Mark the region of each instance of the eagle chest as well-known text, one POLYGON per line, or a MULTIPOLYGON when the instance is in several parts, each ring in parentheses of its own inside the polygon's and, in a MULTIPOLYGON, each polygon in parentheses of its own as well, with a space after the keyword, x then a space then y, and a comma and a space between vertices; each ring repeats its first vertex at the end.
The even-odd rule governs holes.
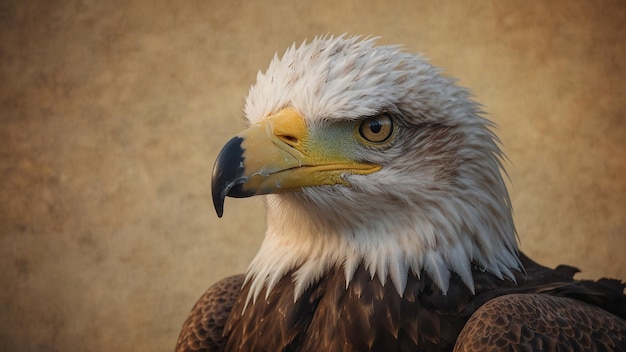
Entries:
POLYGON ((460 314, 472 295, 460 281, 455 281, 447 295, 442 295, 432 282, 410 277, 404 293, 401 297, 390 283, 383 285, 377 277, 371 278, 369 272, 360 266, 347 287, 343 270, 335 270, 310 287, 294 301, 294 287, 290 275, 286 275, 268 294, 262 292, 256 300, 245 305, 250 283, 244 285, 230 315, 225 330, 228 341, 226 350, 253 351, 406 351, 451 350, 458 335, 469 314, 460 314))

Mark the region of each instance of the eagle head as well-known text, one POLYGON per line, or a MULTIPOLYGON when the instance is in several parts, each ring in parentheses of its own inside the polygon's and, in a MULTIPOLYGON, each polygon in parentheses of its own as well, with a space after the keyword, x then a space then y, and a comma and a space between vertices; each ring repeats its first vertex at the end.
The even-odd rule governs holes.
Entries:
POLYGON ((472 265, 500 277, 514 280, 512 271, 521 269, 509 197, 501 173, 503 156, 489 121, 481 116, 480 106, 471 100, 469 92, 418 55, 404 52, 399 46, 376 46, 375 39, 341 36, 318 38, 298 46, 292 45, 281 57, 275 56, 266 72, 260 72, 246 99, 245 112, 251 126, 226 143, 214 166, 212 189, 217 215, 222 216, 225 197, 267 196, 268 227, 260 250, 248 269, 246 280, 252 284, 248 300, 255 300, 264 287, 268 294, 280 278, 290 272, 296 289, 294 299, 326 272, 334 268, 344 270, 347 284, 358 266, 362 265, 383 284, 390 281, 402 296, 409 275, 428 275, 443 292, 447 291, 452 273, 456 273, 470 290, 474 290, 472 265))

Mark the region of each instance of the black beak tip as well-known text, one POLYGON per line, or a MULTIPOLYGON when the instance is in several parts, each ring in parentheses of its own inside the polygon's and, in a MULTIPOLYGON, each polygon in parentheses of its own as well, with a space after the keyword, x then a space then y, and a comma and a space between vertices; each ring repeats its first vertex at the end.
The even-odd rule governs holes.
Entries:
POLYGON ((214 207, 219 218, 223 216, 225 197, 231 193, 232 188, 238 189, 241 187, 240 183, 245 182, 243 161, 244 159, 243 153, 244 151, 241 145, 243 138, 239 137, 234 137, 226 143, 220 152, 217 158, 213 169, 212 180, 212 195, 214 207))
POLYGON ((217 195, 213 192, 213 202, 215 210, 217 214, 218 218, 220 218, 223 216, 224 204, 225 197, 220 196, 222 195, 217 195))

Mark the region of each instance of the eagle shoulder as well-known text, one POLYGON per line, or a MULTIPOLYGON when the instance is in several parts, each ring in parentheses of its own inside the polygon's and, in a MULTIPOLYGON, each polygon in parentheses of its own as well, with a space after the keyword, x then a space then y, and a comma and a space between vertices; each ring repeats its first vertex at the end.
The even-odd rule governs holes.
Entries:
POLYGON ((175 351, 178 352, 195 352, 199 351, 208 352, 214 352, 223 351, 225 347, 227 338, 223 335, 224 327, 244 281, 244 275, 235 275, 222 279, 213 285, 200 297, 193 307, 184 323, 180 333, 175 351))
POLYGON ((455 346, 454 352, 521 350, 534 351, 626 351, 626 321, 598 307, 570 298, 537 293, 531 294, 511 294, 495 298, 482 305, 470 318, 461 332, 455 346))
POLYGON ((626 296, 624 292, 625 284, 615 279, 585 280, 576 280, 572 277, 579 270, 573 267, 561 265, 554 269, 547 268, 533 261, 520 252, 520 258, 524 266, 525 275, 519 278, 517 287, 489 290, 468 311, 474 311, 458 336, 454 350, 459 352, 517 350, 603 351, 626 351, 626 296))

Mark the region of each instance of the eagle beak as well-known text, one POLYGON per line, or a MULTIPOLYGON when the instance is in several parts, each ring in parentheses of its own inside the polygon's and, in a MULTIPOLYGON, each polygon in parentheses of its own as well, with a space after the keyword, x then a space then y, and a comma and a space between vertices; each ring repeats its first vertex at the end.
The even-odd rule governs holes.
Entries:
POLYGON ((369 174, 380 170, 380 166, 351 160, 336 148, 325 146, 333 140, 318 141, 311 137, 304 118, 292 108, 286 108, 252 126, 228 141, 220 152, 214 166, 212 178, 212 194, 214 204, 218 217, 222 216, 225 197, 228 196, 237 198, 299 190, 303 187, 341 184, 349 185, 344 178, 343 174, 369 174))

